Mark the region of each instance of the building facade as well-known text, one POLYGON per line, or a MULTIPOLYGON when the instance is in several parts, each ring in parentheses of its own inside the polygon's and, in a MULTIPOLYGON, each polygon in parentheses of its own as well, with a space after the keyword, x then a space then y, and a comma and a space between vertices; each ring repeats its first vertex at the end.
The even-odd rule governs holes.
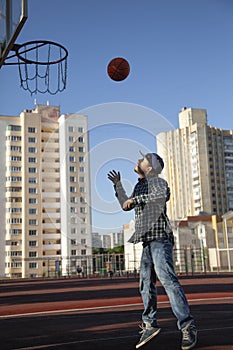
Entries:
POLYGON ((189 216, 195 216, 204 213, 211 215, 221 215, 233 209, 233 135, 232 130, 224 130, 207 125, 207 117, 206 110, 202 109, 183 108, 179 115, 179 128, 168 132, 162 133, 157 136, 157 151, 163 157, 165 164, 163 175, 168 182, 171 189, 171 196, 170 200, 167 204, 169 217, 172 221, 185 219, 189 216))
POLYGON ((88 154, 89 146, 86 116, 76 114, 60 116, 60 107, 37 105, 34 110, 26 110, 18 117, 0 116, 1 152, 1 177, 0 196, 5 205, 1 207, 1 219, 0 247, 1 251, 0 274, 7 277, 32 277, 47 276, 73 273, 80 264, 86 269, 92 267, 85 257, 91 254, 92 245, 91 236, 91 214, 90 205, 89 162, 88 154))
POLYGON ((143 249, 142 242, 136 243, 138 244, 129 243, 128 241, 131 237, 135 231, 135 222, 136 221, 132 220, 127 224, 126 223, 123 227, 124 237, 124 247, 125 263, 125 267, 126 271, 133 272, 139 272, 140 268, 140 264, 142 251, 143 249))

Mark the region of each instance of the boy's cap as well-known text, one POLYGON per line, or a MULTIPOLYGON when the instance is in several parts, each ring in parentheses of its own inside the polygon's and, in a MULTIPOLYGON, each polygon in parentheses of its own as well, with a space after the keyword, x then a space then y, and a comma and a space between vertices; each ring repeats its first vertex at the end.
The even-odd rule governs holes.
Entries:
POLYGON ((155 172, 159 173, 163 170, 164 166, 164 162, 162 158, 159 155, 155 153, 151 153, 143 154, 140 150, 140 154, 144 157, 142 158, 146 158, 152 167, 155 172))

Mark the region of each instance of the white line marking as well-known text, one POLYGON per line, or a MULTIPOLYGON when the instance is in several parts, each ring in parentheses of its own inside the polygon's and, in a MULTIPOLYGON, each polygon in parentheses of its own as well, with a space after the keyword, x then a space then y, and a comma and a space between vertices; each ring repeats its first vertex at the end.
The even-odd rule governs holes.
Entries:
MULTIPOLYGON (((137 303, 133 304, 124 304, 108 306, 104 306, 85 308, 65 309, 58 310, 42 311, 26 313, 18 314, 14 314, 4 315, 0 316, 0 319, 10 318, 23 317, 43 315, 47 315, 64 313, 75 312, 79 312, 97 310, 106 309, 128 307, 136 306, 140 306, 143 304, 141 303, 137 303)), ((233 299, 233 297, 217 297, 215 298, 206 298, 192 299, 188 299, 189 304, 190 303, 195 302, 210 301, 214 301, 221 300, 219 301, 229 300, 233 299)), ((158 304, 170 304, 170 302, 168 301, 164 301, 162 302, 158 302, 158 304)))

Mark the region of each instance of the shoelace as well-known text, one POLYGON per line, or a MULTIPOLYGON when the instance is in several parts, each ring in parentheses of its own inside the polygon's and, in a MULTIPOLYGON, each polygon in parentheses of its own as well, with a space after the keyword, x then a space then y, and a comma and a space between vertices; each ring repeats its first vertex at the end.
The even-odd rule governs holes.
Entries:
POLYGON ((189 326, 183 330, 183 340, 190 340, 190 330, 191 332, 192 328, 195 328, 191 325, 189 326))
POLYGON ((183 331, 183 340, 189 340, 190 339, 190 335, 188 330, 186 329, 184 330, 183 331))
POLYGON ((142 329, 139 331, 139 334, 143 334, 145 332, 146 328, 144 325, 138 325, 140 326, 138 327, 142 329))

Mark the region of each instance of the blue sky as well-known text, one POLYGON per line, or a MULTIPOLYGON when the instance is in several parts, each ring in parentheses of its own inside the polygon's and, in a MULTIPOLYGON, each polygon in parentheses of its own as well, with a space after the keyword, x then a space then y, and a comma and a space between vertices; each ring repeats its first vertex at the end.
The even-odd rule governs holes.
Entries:
POLYGON ((41 39, 55 41, 65 46, 69 50, 67 87, 65 91, 56 95, 42 94, 32 95, 20 88, 18 70, 17 66, 3 66, 0 71, 0 115, 18 115, 25 109, 33 109, 35 100, 39 104, 60 105, 61 113, 90 112, 91 138, 92 154, 102 154, 107 150, 119 150, 119 160, 115 154, 113 162, 100 158, 100 167, 92 166, 92 181, 94 176, 96 193, 101 193, 97 202, 105 202, 104 209, 95 209, 99 204, 93 203, 93 221, 96 226, 96 231, 105 228, 109 229, 127 223, 132 215, 118 212, 111 187, 104 174, 109 168, 116 167, 123 172, 129 191, 136 179, 135 175, 129 175, 138 156, 135 152, 139 147, 152 150, 154 146, 150 131, 146 124, 152 119, 151 110, 160 120, 160 124, 164 129, 177 128, 178 124, 177 115, 182 107, 205 108, 207 112, 209 124, 224 129, 232 129, 233 93, 233 0, 120 0, 116 1, 108 0, 71 0, 67 1, 59 0, 29 0, 29 16, 16 42, 21 43, 28 41, 41 39), (131 68, 130 76, 124 82, 113 82, 108 78, 106 68, 111 58, 122 56, 129 61, 131 68), (116 111, 119 104, 125 108, 127 124, 132 126, 127 129, 124 122, 118 119, 116 111), (111 115, 108 120, 98 115, 99 105, 111 115), (125 148, 131 148, 135 156, 128 155, 125 161, 121 154, 125 148), (135 121, 129 118, 128 107, 133 113, 136 105, 138 112, 134 114, 135 121), (111 209, 113 205, 115 214, 113 218, 111 209), (139 122, 142 118, 145 123, 145 127, 139 122), (109 106, 114 109, 113 113, 108 110, 109 106), (97 119, 98 127, 94 127, 97 119))

